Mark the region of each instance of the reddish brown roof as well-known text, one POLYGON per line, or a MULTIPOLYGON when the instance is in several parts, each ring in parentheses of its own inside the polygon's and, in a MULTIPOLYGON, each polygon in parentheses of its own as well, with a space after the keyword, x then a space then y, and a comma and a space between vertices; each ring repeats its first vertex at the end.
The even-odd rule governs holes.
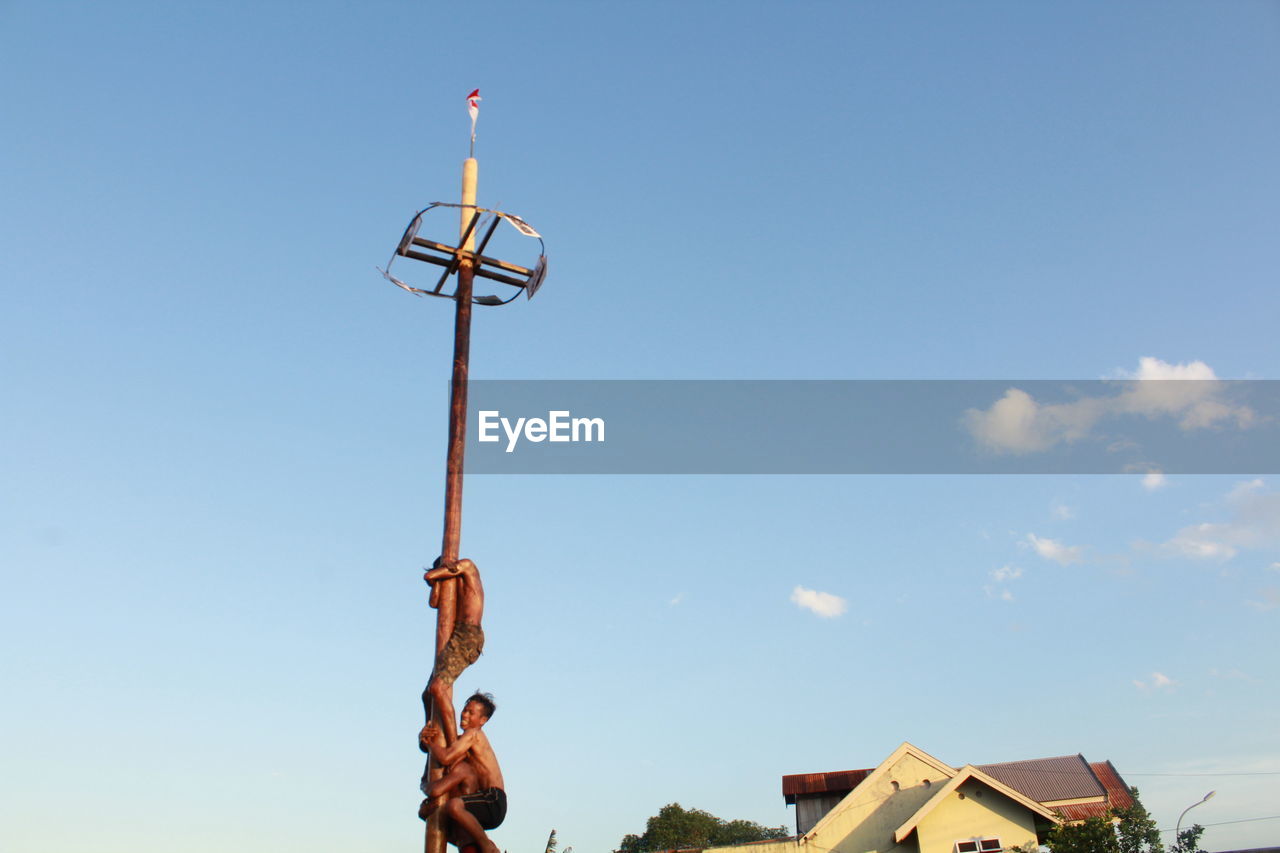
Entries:
POLYGON ((1105 802, 1101 801, 1057 806, 1053 807, 1053 811, 1060 815, 1067 822, 1081 821, 1091 817, 1097 817, 1106 818, 1111 807, 1105 802))
MULTIPOLYGON (((726 847, 748 847, 754 845, 760 845, 791 841, 796 841, 799 836, 789 836, 784 838, 768 839, 724 845, 713 845, 717 848, 726 847)), ((683 847, 679 848, 673 848, 661 851, 650 851, 650 853, 700 853, 707 848, 701 847, 683 847)))
POLYGON ((979 769, 1022 794, 1040 803, 1047 803, 1061 800, 1096 797, 1105 798, 1107 792, 1081 754, 1067 756, 983 765, 979 769))
POLYGON ((787 775, 782 777, 783 793, 787 804, 794 804, 796 795, 815 795, 850 791, 868 776, 875 768, 857 770, 787 775))
MULTIPOLYGON (((1096 801, 1053 807, 1066 821, 1077 821, 1092 817, 1104 817, 1112 809, 1126 808, 1134 804, 1130 789, 1110 761, 1087 763, 1082 755, 1068 756, 981 765, 979 769, 1027 797, 1041 803, 1072 799, 1095 798, 1096 801)), ((867 777, 875 768, 858 770, 788 775, 783 777, 783 793, 787 804, 795 804, 797 796, 847 793, 867 777)))
POLYGON ((1057 806, 1053 808, 1062 818, 1070 822, 1079 821, 1094 817, 1106 818, 1113 809, 1127 808, 1133 804, 1133 799, 1129 788, 1110 761, 1089 763, 1089 767, 1106 791, 1106 800, 1057 806))
POLYGON ((1128 808, 1133 805, 1133 799, 1130 788, 1120 776, 1109 760, 1104 762, 1090 763, 1090 767, 1107 792, 1107 799, 1111 808, 1118 809, 1128 808))

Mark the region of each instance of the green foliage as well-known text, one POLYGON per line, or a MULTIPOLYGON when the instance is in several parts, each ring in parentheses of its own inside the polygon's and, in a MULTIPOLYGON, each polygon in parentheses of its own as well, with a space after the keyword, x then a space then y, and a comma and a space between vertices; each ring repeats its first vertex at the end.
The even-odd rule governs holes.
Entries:
MULTIPOLYGON (((1048 833, 1046 844, 1053 853, 1165 853, 1157 826, 1139 799, 1137 789, 1130 789, 1135 803, 1129 808, 1114 810, 1109 817, 1115 819, 1090 818, 1078 824, 1057 826, 1048 833)), ((1188 849, 1176 853, 1200 853, 1188 849)))
POLYGON ((752 821, 739 819, 723 822, 713 842, 718 845, 738 844, 762 840, 788 837, 789 833, 785 826, 771 827, 764 827, 752 821))
POLYGON ((1177 839, 1170 849, 1170 853, 1205 853, 1199 845, 1200 838, 1204 831, 1204 827, 1196 823, 1191 828, 1179 830, 1177 839))
POLYGON ((1163 847, 1155 822, 1140 801, 1137 788, 1131 788, 1130 792, 1134 800, 1133 805, 1126 809, 1115 810, 1114 815, 1120 822, 1116 829, 1119 853, 1162 853, 1163 847))
POLYGON ((1055 826, 1048 834, 1045 842, 1053 853, 1119 853, 1117 834, 1111 823, 1098 817, 1092 817, 1080 823, 1055 826))
POLYGON ((696 809, 685 809, 676 802, 662 807, 657 815, 649 818, 643 835, 628 834, 622 840, 616 853, 643 853, 687 847, 709 847, 788 837, 786 826, 765 827, 751 821, 741 820, 725 821, 707 812, 696 809))

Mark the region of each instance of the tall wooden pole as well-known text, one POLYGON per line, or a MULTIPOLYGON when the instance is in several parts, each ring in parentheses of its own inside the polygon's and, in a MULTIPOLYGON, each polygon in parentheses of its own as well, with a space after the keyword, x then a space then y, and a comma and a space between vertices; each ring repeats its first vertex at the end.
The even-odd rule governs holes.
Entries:
MULTIPOLYGON (((460 545, 471 318, 474 268, 471 261, 465 258, 459 265, 456 295, 453 368, 451 377, 443 536, 441 555, 445 562, 457 561, 460 545)), ((467 236, 461 248, 473 251, 475 228, 468 228, 475 213, 478 163, 472 156, 463 162, 460 237, 467 236)), ((440 582, 435 649, 437 656, 451 636, 456 618, 456 593, 455 580, 440 582)), ((446 843, 441 822, 443 814, 438 808, 427 821, 424 853, 445 853, 446 843)), ((431 761, 428 776, 434 781, 444 772, 431 761)), ((437 720, 439 712, 432 702, 428 719, 437 720)))
MULTIPOLYGON (((471 261, 465 259, 460 263, 455 303, 455 329, 447 462, 444 526, 442 553, 446 560, 456 560, 459 554, 461 523, 461 509, 466 426, 468 370, 474 269, 471 261)), ((470 252, 474 249, 475 229, 469 227, 475 213, 478 164, 474 158, 468 158, 463 165, 462 202, 460 236, 466 235, 466 242, 460 247, 470 252)))

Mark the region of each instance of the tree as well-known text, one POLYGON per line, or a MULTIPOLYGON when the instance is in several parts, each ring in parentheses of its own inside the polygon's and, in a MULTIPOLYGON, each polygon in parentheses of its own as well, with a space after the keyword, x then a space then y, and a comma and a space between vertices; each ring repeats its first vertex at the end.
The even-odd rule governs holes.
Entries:
MULTIPOLYGON (((546 844, 545 853, 556 853, 558 844, 556 834, 556 830, 552 828, 546 844)), ((572 853, 573 847, 569 846, 564 849, 563 853, 572 853)))
MULTIPOLYGON (((1113 810, 1107 818, 1093 817, 1077 824, 1056 826, 1047 834, 1046 843, 1052 853, 1165 853, 1158 829, 1140 800, 1137 789, 1130 789, 1134 803, 1128 808, 1113 810)), ((1176 853, 1198 853, 1190 849, 1176 853)))
POLYGON ((1129 808, 1115 810, 1113 814, 1120 821, 1116 828, 1119 853, 1162 853, 1163 847, 1155 822, 1140 801, 1137 788, 1131 788, 1130 792, 1134 801, 1129 808))
POLYGON ((1092 817, 1078 823, 1053 826, 1047 835, 1046 842, 1052 853, 1120 853, 1116 830, 1110 822, 1099 817, 1092 817))
POLYGON ((617 853, 647 853, 684 847, 708 847, 787 837, 789 834, 785 826, 765 827, 751 821, 743 820, 725 821, 700 809, 685 809, 676 802, 662 807, 657 815, 649 818, 643 835, 628 834, 621 841, 617 853))
POLYGON ((1170 849, 1170 853, 1205 853, 1199 845, 1200 838, 1204 831, 1204 827, 1198 824, 1194 824, 1190 828, 1181 830, 1177 833, 1177 838, 1170 849))

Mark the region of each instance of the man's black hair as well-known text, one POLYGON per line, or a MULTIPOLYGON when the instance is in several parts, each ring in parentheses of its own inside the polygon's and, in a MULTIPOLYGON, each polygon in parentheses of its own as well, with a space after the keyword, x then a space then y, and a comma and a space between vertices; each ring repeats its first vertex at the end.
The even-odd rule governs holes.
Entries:
POLYGON ((467 699, 464 705, 473 702, 480 704, 484 710, 485 717, 487 719, 492 717, 496 707, 492 694, 477 691, 467 699))

